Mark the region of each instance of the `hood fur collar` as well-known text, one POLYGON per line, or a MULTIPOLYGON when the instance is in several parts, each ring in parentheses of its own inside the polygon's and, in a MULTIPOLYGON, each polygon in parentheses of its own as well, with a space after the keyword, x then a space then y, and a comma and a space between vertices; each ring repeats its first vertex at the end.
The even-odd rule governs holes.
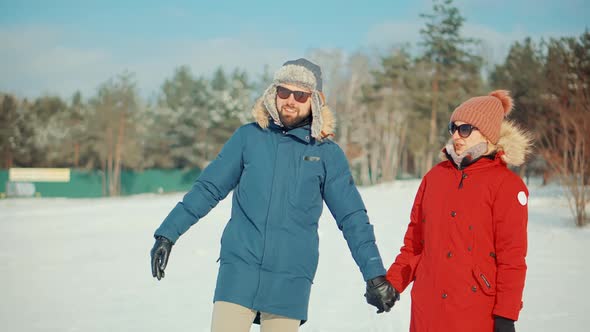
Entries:
POLYGON ((501 158, 507 165, 514 166, 521 166, 525 161, 527 156, 530 154, 532 146, 532 136, 527 132, 521 129, 515 124, 509 121, 503 121, 500 133, 500 137, 497 144, 489 144, 491 148, 501 153, 501 158))
MULTIPOLYGON (((327 105, 321 107, 322 126, 320 133, 317 137, 313 136, 316 140, 320 141, 327 138, 333 137, 335 132, 336 122, 335 118, 332 112, 327 105)), ((257 123, 260 127, 264 129, 268 128, 270 122, 271 116, 263 102, 263 98, 260 98, 255 104, 252 113, 257 123)))

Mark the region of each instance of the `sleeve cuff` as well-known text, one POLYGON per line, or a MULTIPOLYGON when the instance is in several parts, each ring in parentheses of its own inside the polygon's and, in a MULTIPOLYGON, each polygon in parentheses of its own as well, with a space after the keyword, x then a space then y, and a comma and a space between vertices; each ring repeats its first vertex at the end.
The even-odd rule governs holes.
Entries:
POLYGON ((384 276, 386 275, 386 271, 380 259, 378 263, 376 262, 372 264, 366 266, 362 271, 363 277, 365 281, 367 281, 379 276, 384 276))
POLYGON ((520 310, 520 308, 511 310, 503 308, 501 308, 495 307, 492 313, 495 317, 496 316, 502 317, 510 320, 517 321, 519 316, 520 310))

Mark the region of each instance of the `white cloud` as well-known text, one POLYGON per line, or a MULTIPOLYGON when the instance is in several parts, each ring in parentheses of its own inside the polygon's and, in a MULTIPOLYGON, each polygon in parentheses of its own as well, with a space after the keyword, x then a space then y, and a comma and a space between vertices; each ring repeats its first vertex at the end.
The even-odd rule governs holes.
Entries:
POLYGON ((546 31, 542 33, 532 33, 521 26, 517 26, 509 32, 500 32, 488 26, 466 23, 463 32, 465 36, 480 39, 482 42, 482 55, 492 64, 496 64, 504 62, 512 44, 516 42, 522 42, 529 36, 536 44, 540 43, 541 39, 545 39, 566 37, 571 36, 566 33, 555 31, 546 31))
MULTIPOLYGON (((123 48, 106 47, 100 44, 84 47, 75 44, 82 37, 74 36, 76 32, 53 26, 27 26, 0 27, 0 91, 15 93, 23 97, 34 97, 44 94, 57 94, 63 97, 70 97, 74 91, 79 90, 86 96, 94 95, 100 84, 124 71, 135 72, 142 96, 149 96, 158 91, 161 84, 173 74, 174 69, 181 65, 189 65, 195 75, 208 75, 220 65, 229 71, 235 68, 243 69, 252 74, 260 74, 267 63, 272 71, 287 59, 302 56, 305 51, 279 46, 258 35, 240 33, 235 37, 202 40, 190 39, 172 39, 160 41, 134 40, 125 43, 123 48)), ((368 29, 363 48, 375 48, 383 50, 409 42, 414 48, 421 37, 419 32, 424 23, 417 19, 397 22, 388 21, 377 23, 368 29)), ((482 53, 492 63, 502 62, 511 44, 515 41, 524 39, 529 34, 523 28, 516 28, 508 33, 501 33, 489 26, 467 23, 463 30, 464 35, 483 40, 482 53)), ((548 33, 543 37, 561 35, 548 33)), ((532 35, 537 40, 541 37, 532 35)))
POLYGON ((368 29, 366 40, 369 47, 386 48, 406 43, 409 43, 413 45, 420 39, 420 30, 423 26, 422 22, 416 21, 401 21, 391 22, 389 21, 376 24, 368 29))
POLYGON ((481 40, 480 55, 484 57, 484 60, 492 64, 498 64, 504 61, 511 45, 516 41, 521 41, 526 37, 526 33, 522 30, 518 29, 507 33, 501 33, 489 27, 481 25, 466 23, 464 26, 462 34, 467 37, 481 40))
MULTIPOLYGON (((528 32, 523 27, 517 26, 509 32, 501 32, 491 27, 479 24, 465 23, 461 32, 463 36, 481 40, 481 47, 478 51, 492 64, 503 62, 508 52, 510 47, 514 42, 524 40, 527 36, 532 38, 538 42, 541 38, 560 37, 564 34, 557 32, 546 32, 541 35, 528 32)), ((367 45, 371 47, 376 47, 382 50, 408 43, 416 50, 418 43, 421 39, 420 30, 424 25, 421 20, 409 21, 383 22, 374 25, 369 29, 366 38, 367 45)))
POLYGON ((8 45, 0 50, 0 70, 3 74, 0 78, 0 90, 15 93, 21 96, 33 97, 42 94, 59 94, 66 97, 71 95, 75 90, 79 89, 85 92, 89 92, 96 88, 94 82, 117 66, 107 51, 96 49, 80 49, 64 46, 65 42, 63 32, 53 27, 27 26, 0 29, 0 45, 8 45))
POLYGON ((298 56, 300 52, 279 47, 270 46, 254 38, 225 38, 205 40, 176 40, 156 42, 147 41, 135 41, 125 49, 87 48, 71 46, 71 37, 62 30, 50 27, 23 27, 21 28, 0 28, 0 69, 0 91, 12 92, 23 97, 34 97, 44 94, 57 94, 63 97, 70 97, 75 90, 81 90, 85 96, 93 95, 100 84, 124 71, 135 72, 141 95, 148 96, 157 91, 164 80, 172 75, 175 67, 188 64, 195 75, 208 75, 220 66, 228 70, 239 68, 254 74, 261 73, 267 63, 272 69, 279 66, 285 59, 298 56))
POLYGON ((182 65, 188 65, 191 69, 192 73, 196 75, 209 75, 220 66, 229 71, 238 68, 246 71, 252 75, 261 73, 265 65, 270 65, 272 69, 278 68, 286 59, 295 56, 297 52, 279 47, 272 47, 255 40, 251 40, 232 38, 164 42, 152 46, 153 54, 128 64, 128 70, 137 73, 137 78, 141 86, 142 94, 149 94, 157 91, 162 83, 173 74, 174 69, 182 65))

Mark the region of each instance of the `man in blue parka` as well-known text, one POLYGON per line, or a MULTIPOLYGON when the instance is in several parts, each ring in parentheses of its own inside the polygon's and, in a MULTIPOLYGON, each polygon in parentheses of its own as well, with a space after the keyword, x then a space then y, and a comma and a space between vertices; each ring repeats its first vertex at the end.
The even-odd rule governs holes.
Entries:
POLYGON ((256 122, 240 127, 227 142, 215 160, 207 166, 186 195, 172 210, 155 233, 156 242, 151 252, 152 273, 159 281, 163 276, 172 246, 182 234, 203 217, 233 190, 231 218, 225 228, 221 241, 220 265, 214 299, 212 331, 249 331, 252 322, 260 323, 266 331, 297 331, 300 324, 306 321, 311 287, 317 267, 319 253, 318 222, 325 201, 347 242, 351 253, 367 284, 365 295, 367 302, 377 307, 378 312, 389 311, 399 296, 383 277, 386 273, 375 242, 373 227, 369 222, 364 204, 351 175, 345 155, 339 146, 330 140, 335 126, 333 115, 325 104, 320 67, 305 59, 286 62, 275 74, 273 81, 256 104, 253 111, 256 122))

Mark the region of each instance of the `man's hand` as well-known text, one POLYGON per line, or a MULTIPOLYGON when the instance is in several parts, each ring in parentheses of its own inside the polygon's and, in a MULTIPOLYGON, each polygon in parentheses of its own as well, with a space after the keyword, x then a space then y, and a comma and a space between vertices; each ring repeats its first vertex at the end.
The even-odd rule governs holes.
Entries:
POLYGON ((377 313, 389 312, 399 298, 399 294, 383 276, 380 276, 367 281, 366 291, 365 295, 367 303, 373 305, 378 309, 377 313))
POLYGON ((159 280, 165 276, 164 270, 165 270, 170 254, 173 243, 165 237, 161 236, 156 236, 156 241, 151 251, 151 259, 152 275, 159 280))
POLYGON ((514 321, 503 317, 498 316, 494 316, 494 332, 515 332, 515 330, 514 321))

